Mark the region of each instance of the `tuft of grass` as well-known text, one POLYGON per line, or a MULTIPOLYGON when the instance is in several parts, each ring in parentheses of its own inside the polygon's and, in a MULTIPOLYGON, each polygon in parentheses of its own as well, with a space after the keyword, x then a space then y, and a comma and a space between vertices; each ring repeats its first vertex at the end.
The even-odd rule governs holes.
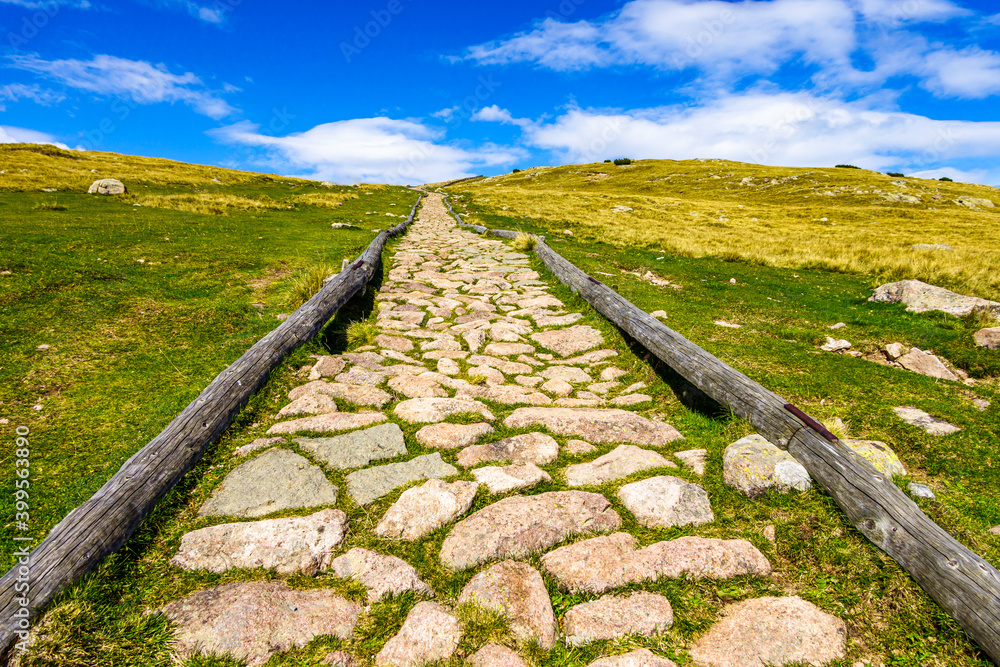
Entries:
POLYGON ((297 273, 289 280, 287 289, 288 293, 287 300, 287 306, 297 308, 313 297, 316 293, 320 291, 329 279, 339 273, 339 267, 324 263, 309 267, 297 273))
POLYGON ((515 251, 522 252, 527 252, 533 249, 536 244, 536 237, 530 234, 519 233, 511 242, 511 246, 515 251))
POLYGON ((468 602, 458 606, 455 612, 463 631, 460 648, 464 648, 471 652, 491 643, 502 644, 514 642, 514 637, 506 617, 499 610, 487 608, 479 604, 468 602))
POLYGON ((49 202, 39 202, 32 206, 32 210, 37 211, 65 211, 69 209, 65 206, 55 201, 49 202))
POLYGON ((348 342, 351 346, 357 347, 369 345, 374 345, 376 337, 380 332, 378 327, 374 322, 365 320, 353 322, 348 328, 346 333, 348 342))

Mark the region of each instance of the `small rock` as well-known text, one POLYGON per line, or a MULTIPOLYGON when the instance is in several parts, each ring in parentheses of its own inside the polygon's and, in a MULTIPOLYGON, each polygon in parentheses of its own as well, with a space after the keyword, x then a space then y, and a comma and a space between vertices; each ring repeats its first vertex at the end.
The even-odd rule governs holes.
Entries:
POLYGON ((974 337, 975 342, 978 347, 984 347, 988 349, 1000 349, 1000 327, 993 327, 989 328, 985 328, 975 332, 974 337))
POLYGON ((954 381, 958 381, 958 377, 947 368, 937 356, 928 353, 913 347, 908 353, 895 360, 904 369, 930 377, 954 381))
POLYGON ((508 619, 511 630, 519 641, 535 642, 544 649, 552 649, 555 645, 557 631, 554 613, 544 582, 538 571, 526 564, 508 560, 496 564, 473 577, 463 590, 458 599, 459 604, 474 603, 486 608, 500 612, 508 619))
POLYGON ((368 591, 368 603, 375 603, 387 597, 401 594, 410 591, 430 596, 434 595, 432 588, 420 579, 415 569, 408 563, 397 557, 383 554, 360 548, 354 548, 331 562, 330 569, 339 578, 352 579, 362 584, 368 591))
POLYGON ((328 567, 334 550, 342 541, 348 526, 347 516, 340 510, 327 509, 308 516, 216 525, 188 532, 182 538, 178 553, 171 559, 170 564, 188 570, 205 570, 221 574, 233 568, 274 568, 280 574, 300 573, 310 576, 328 567))
POLYGON ((645 450, 633 445, 621 445, 612 451, 590 462, 571 465, 565 469, 566 483, 570 486, 597 485, 622 478, 640 471, 663 467, 677 467, 675 464, 656 452, 645 450))
POLYGON ((762 531, 763 534, 766 539, 773 544, 776 542, 776 529, 774 525, 766 525, 762 531))
POLYGON ((570 439, 562 450, 564 454, 578 455, 591 453, 597 451, 597 447, 582 440, 574 439, 570 439))
POLYGON ((480 423, 463 425, 442 423, 429 425, 420 429, 415 436, 418 443, 426 447, 438 449, 454 449, 471 445, 481 438, 494 432, 493 428, 488 424, 480 423))
POLYGON ((100 179, 93 182, 88 189, 88 194, 112 195, 127 194, 127 187, 118 179, 100 179))
POLYGON ((611 400, 610 403, 617 406, 627 406, 652 401, 652 397, 645 394, 628 394, 619 396, 611 400))
POLYGON ((396 351, 402 353, 406 353, 413 350, 414 346, 413 342, 405 338, 391 336, 380 334, 375 337, 376 344, 380 347, 396 351))
POLYGON ((738 329, 742 328, 742 325, 731 323, 724 320, 715 320, 714 324, 721 327, 728 328, 738 329))
POLYGON ((642 526, 664 528, 689 525, 701 525, 715 521, 707 492, 702 487, 671 476, 658 476, 624 485, 620 489, 617 496, 642 526))
POLYGON ((599 378, 603 381, 612 381, 617 380, 628 373, 620 368, 609 366, 602 371, 599 378))
POLYGON ((547 379, 564 381, 568 383, 593 383, 593 378, 587 373, 579 368, 568 366, 554 366, 538 374, 547 379))
POLYGON ((542 433, 528 433, 481 445, 472 445, 462 450, 456 458, 457 463, 464 467, 470 467, 480 463, 502 461, 509 461, 513 463, 550 463, 558 457, 559 451, 559 445, 552 437, 542 433))
POLYGON ((844 658, 846 648, 846 626, 840 619, 824 612, 814 605, 797 597, 763 597, 740 602, 727 608, 725 617, 717 623, 696 642, 689 652, 696 663, 708 667, 759 667, 763 665, 808 664, 819 665, 844 658))
POLYGON ((570 396, 574 390, 573 385, 564 380, 556 379, 552 379, 541 385, 540 389, 546 392, 562 397, 570 396))
POLYGON ((906 353, 905 347, 900 343, 892 343, 887 345, 886 345, 884 349, 889 359, 893 360, 897 360, 906 353))
POLYGON ((864 458, 875 467, 877 471, 890 477, 903 476, 907 474, 905 469, 895 452, 884 443, 877 441, 872 441, 848 439, 842 439, 843 443, 864 458))
POLYGON ((321 394, 308 394, 293 401, 280 410, 276 416, 277 419, 305 415, 326 414, 338 411, 336 403, 333 397, 321 394))
POLYGON ((971 400, 975 407, 981 411, 985 411, 987 409, 991 406, 991 402, 979 398, 975 398, 971 400))
POLYGON ((908 489, 912 495, 921 498, 932 499, 936 499, 936 496, 928 486, 918 483, 910 482, 908 485, 908 489))
POLYGON ((507 466, 490 466, 473 469, 472 473, 478 483, 486 485, 490 492, 496 494, 531 487, 543 482, 552 482, 551 477, 543 470, 533 463, 526 463, 507 466))
POLYGON ((495 417, 484 404, 478 401, 446 398, 417 398, 400 402, 393 411, 396 415, 407 422, 416 423, 440 422, 452 415, 467 413, 479 413, 487 420, 492 421, 495 417))
POLYGON ((528 667, 527 663, 514 651, 506 647, 496 644, 487 644, 467 659, 473 667, 528 667))
POLYGON ((836 352, 848 350, 852 347, 851 343, 842 339, 837 339, 827 336, 826 339, 827 342, 821 347, 822 350, 830 352, 836 352))
POLYGON ((723 454, 723 470, 725 483, 740 490, 747 496, 752 498, 760 496, 768 489, 774 489, 785 494, 792 489, 805 490, 811 487, 811 479, 805 468, 786 452, 781 450, 759 435, 751 434, 729 445, 723 454))
POLYGON ((632 634, 648 636, 664 632, 673 625, 673 611, 668 599, 661 595, 645 592, 637 592, 628 597, 605 596, 596 600, 571 607, 564 615, 562 624, 567 644, 577 646, 603 639, 613 639, 632 634))
POLYGON ((384 538, 392 539, 415 540, 454 520, 468 511, 474 501, 478 484, 461 480, 450 484, 437 479, 432 479, 420 486, 408 489, 402 493, 400 497, 387 511, 376 527, 375 534, 384 538))
POLYGON ((667 313, 663 310, 658 310, 650 313, 650 316, 659 319, 665 319, 668 317, 667 313))
POLYGON ((574 491, 544 493, 533 496, 512 496, 501 500, 474 513, 457 524, 442 544, 440 558, 443 565, 458 570, 463 570, 481 563, 500 558, 515 558, 543 550, 573 535, 614 529, 620 526, 621 520, 606 498, 598 494, 574 491))
POLYGON ((932 435, 942 436, 947 435, 961 431, 961 428, 955 426, 943 420, 936 418, 925 412, 911 406, 902 406, 892 408, 897 416, 904 421, 923 430, 932 435))
POLYGON ((361 469, 346 476, 345 481, 351 496, 358 505, 366 505, 389 493, 400 486, 423 479, 438 479, 458 474, 458 469, 444 462, 438 452, 417 457, 408 461, 361 469))
POLYGON ((274 437, 272 438, 257 438, 250 443, 237 448, 233 453, 233 457, 241 457, 258 450, 275 445, 285 443, 285 438, 281 437, 274 437))
POLYGON ((833 330, 837 330, 843 328, 847 326, 844 322, 839 322, 835 324, 828 327, 829 329, 833 330))
POLYGON ((375 663, 380 667, 390 666, 397 667, 419 667, 426 663, 446 660, 453 655, 461 639, 462 631, 458 620, 444 607, 438 604, 426 601, 417 604, 409 613, 399 633, 389 640, 375 657, 375 663))
POLYGON ((50 345, 46 344, 41 344, 36 347, 36 350, 40 351, 44 351, 50 349, 50 345))
POLYGON ((483 354, 503 357, 524 354, 530 354, 535 352, 535 347, 531 345, 520 343, 504 342, 495 342, 487 345, 483 351, 483 354))
POLYGON ((341 357, 323 356, 317 362, 310 371, 309 380, 313 381, 321 378, 334 377, 342 373, 347 364, 347 360, 341 357))
POLYGON ((360 606, 324 589, 296 590, 281 582, 240 582, 196 591, 188 596, 167 605, 162 611, 174 624, 174 649, 182 661, 196 654, 211 655, 227 655, 252 667, 262 665, 275 654, 295 647, 302 648, 315 637, 326 635, 345 640, 351 638, 361 611, 360 606))
POLYGON ((311 464, 302 456, 283 448, 268 450, 235 468, 213 492, 209 499, 202 505, 198 516, 225 516, 258 517, 282 510, 335 504, 337 497, 337 487, 331 484, 319 468, 311 464))
POLYGON ((990 528, 988 532, 992 534, 999 535, 1000 535, 1000 525, 999 525, 991 528, 990 528))
POLYGON ((674 453, 675 457, 682 461, 685 466, 691 469, 700 476, 704 475, 707 453, 707 449, 693 449, 674 453))

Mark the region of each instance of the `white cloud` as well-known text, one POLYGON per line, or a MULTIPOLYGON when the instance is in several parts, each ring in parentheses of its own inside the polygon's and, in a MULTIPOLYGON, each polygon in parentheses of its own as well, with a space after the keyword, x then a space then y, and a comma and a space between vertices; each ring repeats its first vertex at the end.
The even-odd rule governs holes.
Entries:
POLYGON ((22 143, 49 144, 57 146, 64 149, 68 149, 67 145, 56 141, 52 135, 34 130, 10 126, 0 125, 0 143, 22 143))
POLYGON ((162 64, 154 65, 144 61, 135 61, 108 55, 96 55, 89 62, 74 59, 47 61, 33 55, 21 56, 8 56, 9 66, 39 74, 73 88, 101 95, 128 97, 140 104, 167 102, 181 102, 190 106, 197 112, 217 120, 232 114, 237 111, 215 91, 207 89, 199 78, 191 72, 178 75, 172 73, 162 64))
POLYGON ((455 114, 461 107, 457 105, 430 113, 431 117, 440 118, 446 121, 450 121, 455 115, 455 114))
POLYGON ((16 102, 20 100, 31 100, 38 104, 45 106, 50 106, 63 100, 66 97, 60 93, 42 88, 36 84, 30 85, 14 83, 0 86, 0 112, 5 110, 5 102, 16 102))
MULTIPOLYGON (((847 102, 806 93, 751 93, 723 94, 697 107, 677 105, 627 111, 615 111, 572 108, 552 121, 526 127, 526 143, 553 152, 562 159, 571 162, 595 161, 613 157, 689 159, 700 157, 789 166, 830 166, 844 162, 871 169, 929 170, 953 160, 1000 156, 1000 122, 942 121, 904 112, 878 110, 874 100, 847 102)), ((990 177, 991 183, 1000 182, 1000 169, 990 177)))
POLYGON ((962 170, 951 167, 941 168, 914 172, 906 175, 913 177, 938 180, 942 177, 947 177, 957 182, 968 183, 984 183, 997 182, 996 174, 992 174, 986 170, 962 170))
POLYGON ((0 0, 0 3, 14 5, 30 10, 45 9, 52 13, 59 7, 64 6, 80 9, 88 9, 92 7, 91 3, 87 0, 0 0))
POLYGON ((514 118, 509 110, 500 107, 495 104, 490 106, 478 109, 471 115, 470 120, 474 121, 493 122, 516 125, 524 127, 532 123, 531 119, 514 118))
POLYGON ((210 135, 223 142, 261 148, 268 155, 270 164, 303 172, 307 177, 344 183, 371 182, 406 183, 432 182, 475 175, 478 169, 485 166, 510 163, 524 156, 521 150, 488 145, 470 149, 440 143, 443 133, 415 121, 377 117, 343 120, 319 125, 305 132, 279 137, 262 134, 258 125, 245 121, 210 131, 210 135))
POLYGON ((482 64, 530 63, 557 71, 639 65, 667 71, 699 70, 699 85, 715 82, 731 83, 745 76, 767 77, 788 66, 805 67, 805 76, 833 91, 845 86, 869 89, 883 86, 890 77, 902 75, 916 76, 927 89, 940 96, 972 97, 979 83, 987 87, 980 97, 995 93, 993 51, 953 51, 946 57, 913 28, 916 24, 945 21, 974 14, 949 0, 743 0, 736 2, 720 0, 629 0, 617 11, 592 20, 569 23, 550 18, 537 23, 532 29, 503 39, 469 47, 464 58, 482 64), (963 65, 972 70, 960 75, 963 65))
POLYGON ((923 86, 935 94, 970 99, 981 99, 1000 92, 1000 53, 973 48, 960 51, 948 49, 934 51, 924 56, 924 71, 928 74, 923 86))
POLYGON ((206 7, 199 7, 197 13, 199 18, 204 21, 212 23, 222 23, 222 16, 219 11, 206 7))

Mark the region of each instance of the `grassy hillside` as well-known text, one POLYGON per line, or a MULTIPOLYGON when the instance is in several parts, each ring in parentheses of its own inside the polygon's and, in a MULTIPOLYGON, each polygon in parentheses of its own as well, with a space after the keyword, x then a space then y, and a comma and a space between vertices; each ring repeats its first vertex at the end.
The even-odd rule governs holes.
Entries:
POLYGON ((570 228, 579 240, 603 241, 618 247, 643 248, 692 257, 710 256, 772 266, 794 268, 821 268, 867 276, 878 282, 915 278, 982 297, 1000 299, 1000 201, 1000 190, 991 187, 913 178, 897 178, 866 170, 839 168, 817 169, 779 168, 717 160, 644 160, 621 166, 605 163, 537 168, 455 185, 451 190, 473 194, 479 210, 527 220, 554 234, 570 228), (989 199, 996 207, 977 206, 974 210, 958 200, 989 199), (953 250, 920 249, 913 244, 949 244, 953 250), (632 211, 615 212, 622 205, 632 211))
MULTIPOLYGON (((386 214, 405 216, 417 195, 397 186, 325 186, 315 182, 121 155, 67 152, 48 146, 0 145, 0 243, 0 427, 12 440, 15 427, 28 426, 32 445, 31 534, 40 538, 71 509, 91 495, 129 457, 157 433, 221 371, 302 302, 344 258, 355 258, 373 239, 375 231, 398 223, 386 214), (112 197, 84 194, 97 177, 119 177, 129 188, 129 195, 112 197), (351 226, 333 230, 335 221, 351 226)), ((13 450, 5 447, 0 455, 0 515, 13 518, 13 450)), ((4 519, 0 540, 9 545, 16 528, 4 519)), ((11 551, 5 549, 0 557, 3 570, 13 563, 11 551)))

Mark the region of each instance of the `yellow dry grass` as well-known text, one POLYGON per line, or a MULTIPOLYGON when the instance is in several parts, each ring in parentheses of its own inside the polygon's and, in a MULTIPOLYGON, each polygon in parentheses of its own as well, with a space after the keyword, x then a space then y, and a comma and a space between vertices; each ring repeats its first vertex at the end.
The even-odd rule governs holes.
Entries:
POLYGON ((123 201, 144 206, 212 215, 226 215, 230 210, 249 211, 278 210, 293 208, 290 204, 273 200, 266 196, 251 198, 225 194, 203 193, 195 194, 159 195, 128 195, 122 196, 123 201))
POLYGON ((324 193, 319 193, 300 194, 295 196, 293 201, 297 204, 306 204, 324 208, 332 208, 341 206, 344 201, 350 199, 354 199, 359 196, 355 193, 331 193, 324 193))
POLYGON ((693 257, 706 256, 791 268, 819 268, 871 276, 874 282, 915 278, 965 293, 996 299, 1000 293, 1000 206, 1000 190, 986 186, 913 178, 894 178, 868 170, 779 168, 717 160, 641 160, 627 167, 601 163, 541 168, 455 185, 455 190, 469 193, 483 212, 526 218, 557 233, 569 226, 578 240, 595 240, 621 247, 651 248, 693 257), (958 201, 971 198, 986 200, 972 208, 958 201), (921 244, 948 244, 952 249, 912 247, 921 244))

